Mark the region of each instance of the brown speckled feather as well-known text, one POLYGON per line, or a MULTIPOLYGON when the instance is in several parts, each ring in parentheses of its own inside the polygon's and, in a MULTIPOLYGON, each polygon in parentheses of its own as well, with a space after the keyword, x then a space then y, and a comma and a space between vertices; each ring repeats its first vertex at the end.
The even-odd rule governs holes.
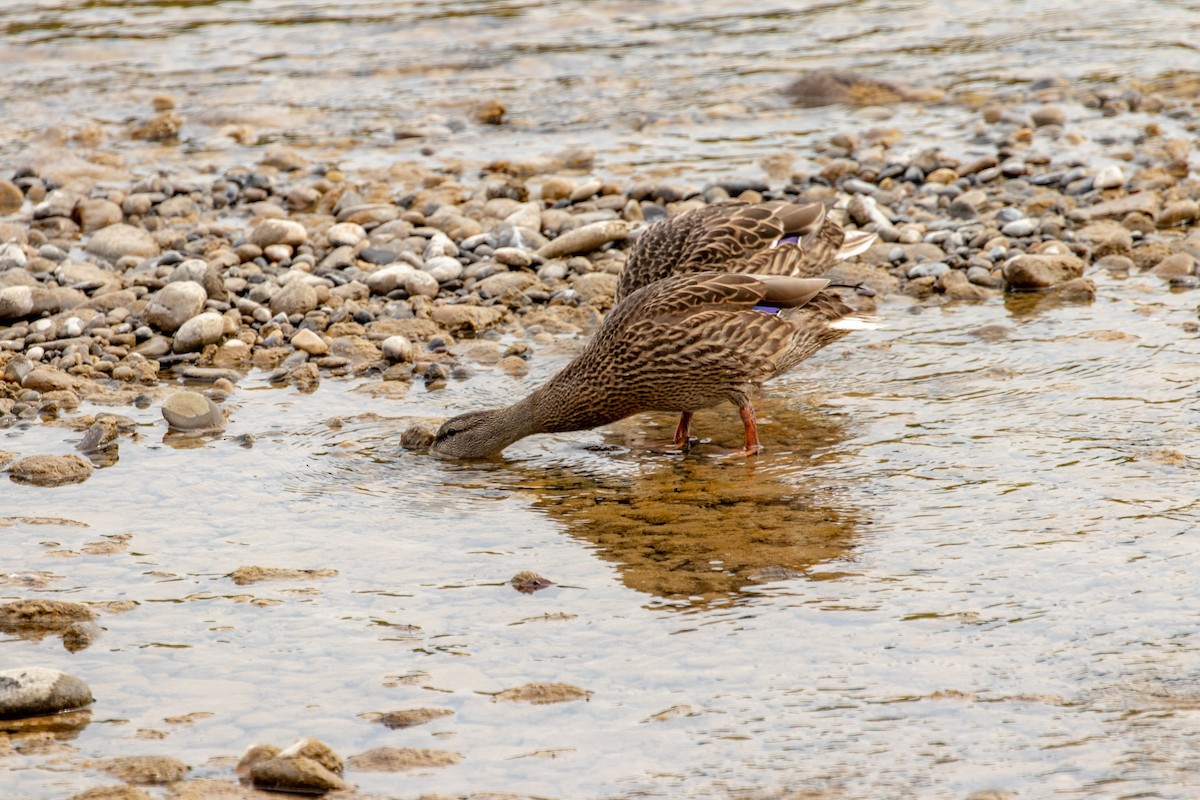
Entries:
POLYGON ((727 400, 745 406, 749 394, 763 382, 793 366, 847 333, 828 326, 853 311, 832 294, 819 293, 804 305, 772 314, 754 309, 767 296, 768 286, 756 276, 724 273, 698 273, 667 278, 637 292, 612 311, 583 352, 573 362, 535 393, 539 429, 547 431, 573 430, 606 424, 641 411, 689 411, 709 407, 727 400))
MULTIPOLYGON (((824 206, 815 203, 801 205, 779 201, 752 205, 739 202, 722 203, 700 208, 655 223, 641 234, 619 281, 616 296, 618 302, 637 290, 671 275, 712 270, 727 272, 766 272, 751 268, 750 259, 786 235, 800 235, 804 243, 802 249, 806 251, 818 242, 817 234, 840 237, 841 229, 831 222, 826 222, 824 206)), ((831 253, 816 274, 831 264, 841 243, 839 238, 831 253)))

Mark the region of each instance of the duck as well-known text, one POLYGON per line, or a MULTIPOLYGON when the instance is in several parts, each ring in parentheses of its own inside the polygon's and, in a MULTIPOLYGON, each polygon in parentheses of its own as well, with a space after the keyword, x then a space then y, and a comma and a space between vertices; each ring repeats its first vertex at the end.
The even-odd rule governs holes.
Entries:
POLYGON ((761 450, 752 398, 766 380, 786 372, 822 348, 855 330, 877 327, 873 319, 858 315, 832 290, 829 278, 796 278, 785 271, 805 255, 802 248, 788 247, 773 255, 768 266, 779 267, 780 274, 705 271, 671 275, 632 291, 613 307, 583 351, 543 385, 510 406, 460 414, 441 425, 429 450, 436 455, 456 459, 481 459, 497 456, 508 446, 530 435, 592 429, 650 410, 680 413, 674 445, 687 449, 693 413, 728 401, 738 408, 745 431, 745 456, 756 456, 761 450))
MULTIPOLYGON (((836 262, 863 253, 876 239, 874 232, 846 231, 829 217, 824 204, 777 201, 761 203, 731 201, 701 207, 655 222, 640 234, 618 281, 615 299, 617 303, 639 289, 672 275, 709 271, 781 275, 804 278, 824 276, 836 262)), ((864 284, 854 286, 860 294, 874 294, 864 284)))

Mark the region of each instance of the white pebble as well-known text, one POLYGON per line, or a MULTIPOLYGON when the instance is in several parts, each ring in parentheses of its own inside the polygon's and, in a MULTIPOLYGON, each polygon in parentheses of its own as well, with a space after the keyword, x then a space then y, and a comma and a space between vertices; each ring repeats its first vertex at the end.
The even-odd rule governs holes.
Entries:
POLYGON ((39 346, 30 347, 26 352, 26 357, 32 361, 41 361, 45 353, 44 347, 39 346))
POLYGON ((1101 189, 1116 188, 1124 185, 1126 180, 1120 167, 1116 165, 1111 165, 1100 170, 1095 176, 1093 181, 1094 188, 1101 189))
POLYGON ((381 349, 384 358, 393 363, 406 362, 412 362, 414 355, 414 348, 410 341, 402 335, 395 335, 389 337, 382 342, 381 349))

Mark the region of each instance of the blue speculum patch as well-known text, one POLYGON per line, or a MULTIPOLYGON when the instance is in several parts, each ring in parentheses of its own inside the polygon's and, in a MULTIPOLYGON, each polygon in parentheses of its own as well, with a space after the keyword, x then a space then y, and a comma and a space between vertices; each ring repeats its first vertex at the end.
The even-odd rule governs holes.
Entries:
POLYGON ((781 310, 779 307, 762 305, 758 305, 754 307, 753 306, 753 310, 759 311, 770 314, 777 314, 781 310))

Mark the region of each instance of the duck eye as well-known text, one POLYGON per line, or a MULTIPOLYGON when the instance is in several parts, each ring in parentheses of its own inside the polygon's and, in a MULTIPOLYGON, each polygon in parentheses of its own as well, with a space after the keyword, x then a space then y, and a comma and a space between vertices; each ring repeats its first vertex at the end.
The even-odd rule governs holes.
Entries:
POLYGON ((458 429, 451 428, 443 431, 443 438, 448 438, 455 435, 459 433, 458 429))

